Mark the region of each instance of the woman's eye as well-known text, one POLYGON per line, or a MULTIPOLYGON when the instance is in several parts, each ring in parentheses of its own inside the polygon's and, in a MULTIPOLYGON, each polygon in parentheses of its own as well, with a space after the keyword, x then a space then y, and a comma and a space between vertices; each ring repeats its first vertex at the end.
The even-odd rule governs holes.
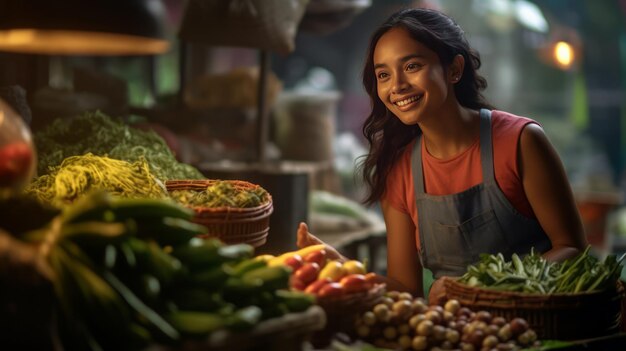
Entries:
POLYGON ((407 66, 407 70, 415 70, 420 68, 420 65, 416 63, 409 63, 407 66))
POLYGON ((387 73, 383 72, 379 72, 377 75, 378 80, 379 79, 383 79, 387 77, 388 76, 387 73))

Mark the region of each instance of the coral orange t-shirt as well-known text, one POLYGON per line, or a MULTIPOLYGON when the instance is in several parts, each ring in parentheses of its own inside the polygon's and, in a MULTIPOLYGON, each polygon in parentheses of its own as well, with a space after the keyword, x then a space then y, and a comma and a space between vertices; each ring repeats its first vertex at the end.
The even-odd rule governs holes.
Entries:
MULTIPOLYGON (((522 129, 529 123, 538 123, 531 119, 514 115, 506 112, 493 110, 491 116, 494 168, 496 181, 501 191, 517 211, 530 218, 536 218, 523 189, 522 183, 517 166, 517 157, 519 141, 522 129)), ((448 195, 461 192, 482 182, 482 172, 480 160, 480 144, 478 138, 469 148, 450 159, 443 160, 437 159, 429 154, 422 143, 422 150, 423 168, 425 183, 425 193, 433 195, 448 195)), ((386 191, 382 198, 399 211, 410 215, 416 228, 416 236, 417 248, 420 248, 418 220, 411 164, 411 157, 414 141, 406 146, 405 150, 391 170, 386 181, 386 191)))

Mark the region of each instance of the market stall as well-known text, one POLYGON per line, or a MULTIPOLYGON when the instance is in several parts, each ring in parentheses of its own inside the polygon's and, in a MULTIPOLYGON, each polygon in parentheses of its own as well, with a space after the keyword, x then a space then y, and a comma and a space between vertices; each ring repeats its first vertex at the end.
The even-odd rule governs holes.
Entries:
MULTIPOLYGON (((385 236, 384 223, 373 213, 362 214, 350 231, 337 222, 335 228, 319 235, 327 242, 345 250, 348 260, 335 258, 324 244, 295 248, 296 223, 305 218, 309 185, 301 176, 307 171, 281 168, 266 161, 267 122, 267 52, 261 51, 256 117, 256 153, 253 164, 228 172, 194 166, 177 159, 170 143, 154 131, 146 131, 101 112, 90 112, 71 118, 59 118, 32 135, 19 108, 0 98, 0 325, 0 349, 197 351, 308 350, 560 350, 626 349, 625 288, 620 278, 624 257, 609 255, 601 259, 588 250, 563 263, 552 263, 533 253, 524 257, 485 254, 459 278, 445 280, 447 301, 438 304, 388 287, 373 252, 385 236), (354 243, 368 243, 370 262, 358 259, 354 243)), ((209 26, 203 14, 217 21, 223 19, 195 0, 182 36, 223 45, 264 45, 260 49, 290 52, 293 36, 274 42, 247 36, 251 29, 229 37, 196 36, 209 26)), ((318 1, 306 15, 303 1, 294 1, 292 23, 304 18, 305 27, 322 32, 341 26, 367 5, 367 1, 341 2, 318 1), (334 13, 336 21, 324 22, 326 11, 334 13)), ((331 217, 317 217, 319 228, 330 228, 331 217)), ((276 20, 262 25, 281 25, 276 20)), ((252 32, 267 40, 267 34, 252 32)))

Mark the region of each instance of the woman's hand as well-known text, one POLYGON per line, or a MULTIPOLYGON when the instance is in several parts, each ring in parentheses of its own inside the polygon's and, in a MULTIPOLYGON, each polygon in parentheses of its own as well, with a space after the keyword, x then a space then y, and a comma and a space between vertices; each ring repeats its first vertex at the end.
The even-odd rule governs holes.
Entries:
POLYGON ((429 305, 443 305, 447 301, 446 290, 444 285, 444 281, 448 277, 442 277, 442 278, 435 280, 432 285, 429 292, 428 301, 429 305))
POLYGON ((321 244, 325 245, 326 254, 328 259, 333 260, 345 261, 348 259, 341 255, 336 249, 329 245, 323 242, 323 241, 316 237, 308 231, 308 226, 303 221, 299 225, 297 232, 297 248, 303 248, 308 246, 321 244))

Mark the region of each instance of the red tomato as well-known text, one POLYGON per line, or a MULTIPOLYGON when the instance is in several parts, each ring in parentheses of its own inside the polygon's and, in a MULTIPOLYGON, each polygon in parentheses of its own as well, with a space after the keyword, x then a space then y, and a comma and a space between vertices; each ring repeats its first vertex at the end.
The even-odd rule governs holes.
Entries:
POLYGON ((311 252, 304 256, 304 261, 307 262, 313 262, 317 263, 320 267, 324 267, 324 266, 326 262, 326 250, 322 249, 319 250, 311 252))
POLYGON ((373 272, 371 272, 366 274, 365 275, 365 279, 372 285, 374 285, 383 283, 383 278, 379 275, 373 272))
POLYGON ((307 287, 305 283, 304 283, 293 275, 290 278, 290 287, 291 287, 296 290, 303 291, 307 287))
POLYGON ((319 279, 311 283, 306 287, 304 291, 308 293, 317 294, 321 288, 332 281, 330 278, 325 278, 323 279, 319 279))
POLYGON ((302 267, 295 271, 294 276, 300 280, 305 284, 308 284, 316 279, 318 275, 320 270, 320 266, 316 263, 312 262, 313 263, 305 263, 302 267))
POLYGON ((364 275, 360 274, 352 274, 341 278, 340 282, 346 293, 352 293, 365 291, 371 288, 372 284, 367 281, 364 275))
POLYGON ((284 261, 285 265, 291 267, 294 272, 300 268, 303 264, 304 263, 302 257, 298 254, 294 254, 294 255, 288 258, 284 261))
POLYGON ((319 291, 317 295, 320 297, 324 297, 341 296, 344 294, 344 289, 341 285, 340 283, 334 282, 330 282, 322 287, 319 291))

